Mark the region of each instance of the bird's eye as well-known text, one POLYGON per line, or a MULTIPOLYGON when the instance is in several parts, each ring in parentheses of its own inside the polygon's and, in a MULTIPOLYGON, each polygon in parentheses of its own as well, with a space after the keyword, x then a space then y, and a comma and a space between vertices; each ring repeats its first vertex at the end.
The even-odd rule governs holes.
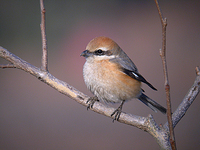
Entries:
POLYGON ((104 53, 104 51, 100 49, 99 49, 95 51, 95 54, 98 55, 103 55, 104 53))

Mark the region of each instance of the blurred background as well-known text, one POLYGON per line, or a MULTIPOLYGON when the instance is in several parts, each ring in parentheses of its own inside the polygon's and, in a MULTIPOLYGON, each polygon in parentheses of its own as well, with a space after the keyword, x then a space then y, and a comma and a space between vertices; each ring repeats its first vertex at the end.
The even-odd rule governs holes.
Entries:
MULTIPOLYGON (((46 15, 46 26, 49 60, 49 69, 50 73, 59 79, 65 81, 87 95, 92 96, 92 94, 87 90, 82 77, 82 69, 85 59, 79 56, 90 40, 98 36, 108 36, 118 43, 122 49, 126 52, 136 65, 143 76, 158 89, 157 93, 144 84, 143 87, 147 95, 161 104, 166 107, 164 85, 164 80, 161 59, 159 55, 159 51, 162 42, 161 25, 156 7, 154 1, 144 0, 139 1, 131 0, 83 0, 64 0, 56 1, 51 0, 45 1, 46 15)), ((29 74, 20 70, 14 69, 0 69, 0 149, 3 150, 45 149, 52 150, 56 149, 60 150, 69 149, 77 150, 81 149, 110 150, 115 149, 119 150, 138 149, 159 149, 158 145, 152 136, 145 132, 134 127, 122 124, 117 122, 113 123, 111 119, 88 110, 84 107, 73 100, 61 94, 29 74)), ((195 80, 195 67, 200 64, 200 1, 191 1, 187 0, 177 1, 168 0, 170 1, 159 0, 163 15, 168 18, 167 35, 167 60, 171 90, 172 108, 174 112, 195 80)), ((41 66, 40 5, 39 0, 31 0, 27 1, 21 0, 0 0, 0 45, 21 58, 38 67, 41 66)), ((200 145, 200 120, 200 114, 199 110, 200 104, 200 97, 198 96, 184 117, 175 128, 175 134, 178 149, 186 150, 191 149, 198 149, 200 145)), ((146 116, 151 113, 158 124, 163 124, 167 121, 166 116, 160 113, 155 113, 150 109, 134 98, 132 101, 125 103, 123 111, 141 116, 146 116)), ((0 58, 0 64, 6 64, 7 62, 0 58)))

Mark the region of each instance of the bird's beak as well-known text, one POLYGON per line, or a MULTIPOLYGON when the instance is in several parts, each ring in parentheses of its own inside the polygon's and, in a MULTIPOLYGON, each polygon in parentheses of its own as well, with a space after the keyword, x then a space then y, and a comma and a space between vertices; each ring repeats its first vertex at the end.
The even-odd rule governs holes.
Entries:
POLYGON ((88 52, 90 51, 87 50, 83 51, 80 55, 80 56, 87 57, 88 57, 90 53, 88 52))

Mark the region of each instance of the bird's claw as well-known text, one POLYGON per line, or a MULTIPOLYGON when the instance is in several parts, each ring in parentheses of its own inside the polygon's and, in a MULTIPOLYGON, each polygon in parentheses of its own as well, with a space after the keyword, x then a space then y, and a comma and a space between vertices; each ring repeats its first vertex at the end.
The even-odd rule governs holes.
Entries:
POLYGON ((97 97, 95 96, 96 97, 91 97, 87 100, 86 104, 88 104, 87 109, 87 110, 91 108, 93 108, 94 103, 97 101, 99 101, 97 97))
POLYGON ((111 115, 111 117, 114 115, 113 123, 115 120, 118 121, 120 117, 122 111, 120 110, 122 110, 119 106, 111 115))
POLYGON ((122 107, 125 101, 122 101, 122 102, 118 108, 111 114, 111 117, 114 115, 113 123, 116 119, 117 122, 119 119, 122 111, 122 107))

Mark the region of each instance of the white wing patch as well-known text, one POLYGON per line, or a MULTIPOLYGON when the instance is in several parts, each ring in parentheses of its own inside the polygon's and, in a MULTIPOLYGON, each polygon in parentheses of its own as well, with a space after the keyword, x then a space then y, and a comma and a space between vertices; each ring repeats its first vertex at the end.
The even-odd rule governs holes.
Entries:
POLYGON ((132 73, 137 79, 139 77, 136 73, 132 72, 132 73))

